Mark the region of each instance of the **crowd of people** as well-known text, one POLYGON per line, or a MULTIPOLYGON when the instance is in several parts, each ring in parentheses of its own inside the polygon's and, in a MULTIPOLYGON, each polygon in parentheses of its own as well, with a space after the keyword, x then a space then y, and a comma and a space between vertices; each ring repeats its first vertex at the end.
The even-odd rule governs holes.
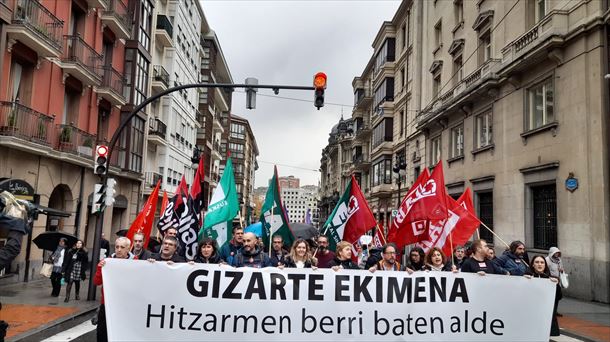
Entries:
MULTIPOLYGON (((533 278, 547 278, 556 283, 555 301, 550 336, 559 336, 559 329, 556 318, 558 301, 562 298, 559 278, 564 269, 561 260, 561 251, 555 247, 551 248, 547 257, 537 255, 530 260, 525 249, 525 244, 520 241, 513 241, 501 256, 496 256, 485 240, 475 240, 464 246, 455 246, 452 256, 446 256, 440 248, 433 247, 426 254, 422 248, 414 247, 410 249, 404 263, 400 262, 399 252, 395 245, 391 243, 378 247, 365 245, 354 250, 352 243, 344 241, 337 243, 334 251, 330 250, 328 237, 320 235, 314 241, 298 239, 288 249, 280 235, 271 238, 271 248, 266 249, 260 238, 250 232, 245 233, 241 227, 233 227, 232 239, 219 248, 217 242, 210 238, 204 238, 199 242, 197 256, 192 260, 186 260, 181 252, 176 229, 171 228, 166 231, 160 245, 149 251, 143 247, 144 237, 141 233, 133 235, 133 246, 129 239, 120 236, 115 243, 115 252, 107 257, 141 260, 145 260, 149 262, 226 264, 235 267, 245 267, 262 268, 267 267, 290 268, 328 268, 337 271, 342 269, 365 270, 372 272, 383 271, 426 272, 461 272, 476 273, 480 275, 495 274, 533 278), (353 262, 352 253, 356 253, 358 262, 353 262)), ((75 284, 77 300, 79 296, 79 281, 84 278, 84 271, 87 265, 86 254, 81 242, 65 253, 61 246, 53 255, 54 265, 58 265, 57 272, 66 279, 67 286, 66 301, 69 300, 71 284, 75 284)), ((103 289, 101 303, 97 318, 97 333, 98 341, 107 341, 103 289)), ((103 284, 101 268, 106 264, 104 259, 97 266, 94 282, 98 286, 103 284)), ((53 295, 59 294, 54 284, 53 295)))

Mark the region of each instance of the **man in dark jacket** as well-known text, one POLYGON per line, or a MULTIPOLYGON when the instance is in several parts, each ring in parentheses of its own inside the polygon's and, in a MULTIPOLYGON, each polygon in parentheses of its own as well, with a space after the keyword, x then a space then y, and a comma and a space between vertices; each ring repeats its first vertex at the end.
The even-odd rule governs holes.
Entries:
POLYGON ((178 245, 178 241, 175 237, 167 236, 163 239, 160 252, 151 256, 148 261, 152 262, 159 261, 165 261, 169 264, 179 262, 185 262, 185 259, 179 255, 178 255, 177 251, 178 245))
POLYGON ((516 275, 520 276, 524 275, 527 270, 529 266, 523 259, 525 252, 525 247, 522 242, 517 240, 512 242, 509 247, 509 250, 505 251, 502 256, 496 258, 494 262, 494 266, 501 271, 502 274, 507 272, 511 275, 516 275))
POLYGON ((283 241, 283 237, 280 235, 274 235, 272 239, 272 243, 271 262, 273 266, 285 265, 285 260, 289 253, 284 248, 283 241))
POLYGON ((144 234, 140 233, 135 233, 133 237, 133 248, 132 253, 134 254, 134 258, 140 260, 146 260, 150 258, 152 254, 152 253, 145 249, 144 248, 144 234))
POLYGON ((232 231, 233 237, 230 241, 224 244, 220 249, 220 255, 221 259, 225 261, 229 264, 232 265, 233 260, 239 251, 242 247, 243 243, 244 233, 243 229, 239 226, 235 226, 232 231))
POLYGON ((235 267, 246 267, 261 268, 273 266, 270 259, 267 254, 261 251, 257 244, 257 238, 255 234, 249 232, 243 235, 243 247, 239 250, 237 254, 233 259, 231 265, 235 267))
POLYGON ((496 269, 494 265, 487 257, 488 248, 486 240, 475 240, 469 249, 473 252, 469 258, 465 258, 461 266, 460 272, 477 273, 481 275, 490 274, 503 274, 500 270, 496 269))

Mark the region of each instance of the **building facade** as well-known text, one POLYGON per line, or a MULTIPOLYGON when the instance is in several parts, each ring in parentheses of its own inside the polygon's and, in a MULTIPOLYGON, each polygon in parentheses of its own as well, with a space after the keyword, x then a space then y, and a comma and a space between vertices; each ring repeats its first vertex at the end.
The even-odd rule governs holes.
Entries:
POLYGON ((280 186, 280 188, 299 188, 300 186, 300 179, 290 175, 291 176, 283 177, 278 177, 278 181, 280 186))
MULTIPOLYGON (((283 203, 286 208, 290 222, 299 222, 306 223, 308 214, 311 225, 317 226, 317 220, 318 202, 317 198, 318 194, 318 187, 313 185, 294 188, 288 187, 283 187, 280 185, 283 203)), ((298 178, 292 178, 298 181, 298 178)))
MULTIPOLYGON (((368 200, 380 223, 387 225, 391 210, 424 168, 443 163, 448 193, 455 198, 471 187, 477 214, 482 222, 506 241, 523 240, 531 254, 545 254, 552 245, 562 249, 566 271, 580 280, 566 291, 569 295, 604 302, 610 301, 607 284, 610 276, 610 206, 609 77, 610 62, 608 1, 446 1, 402 2, 392 21, 384 22, 373 44, 374 54, 361 76, 354 78, 355 105, 353 113, 352 163, 346 173, 358 176, 368 200), (373 131, 369 138, 368 123, 373 131)), ((321 216, 332 210, 333 192, 342 192, 341 153, 339 138, 330 138, 321 161, 321 216)), ((500 252, 505 248, 487 229, 481 228, 478 233, 500 252)))
MULTIPOLYGON (((96 145, 107 143, 118 128, 121 118, 128 113, 136 100, 138 87, 133 86, 136 78, 146 76, 132 68, 134 59, 133 50, 139 48, 137 35, 151 33, 145 17, 140 16, 140 2, 116 0, 104 1, 55 1, 16 0, 0 2, 0 164, 0 187, 42 205, 56 210, 57 216, 40 216, 33 226, 32 238, 45 231, 60 230, 78 236, 89 247, 93 245, 93 234, 97 216, 90 213, 92 193, 98 177, 93 175, 93 154, 96 145)), ((105 210, 104 231, 108 237, 129 223, 137 213, 143 169, 142 163, 145 119, 139 115, 128 126, 121 136, 110 161, 109 175, 117 180, 115 204, 105 210)), ((23 281, 38 276, 44 252, 34 247, 27 253, 25 240, 22 252, 7 272, 18 276, 2 281, 23 281)))
POLYGON ((248 223, 253 221, 253 215, 255 204, 253 199, 253 195, 255 180, 255 171, 259 168, 256 159, 259 154, 257 143, 248 120, 234 114, 230 114, 230 121, 228 143, 228 150, 233 161, 234 173, 240 207, 240 213, 242 218, 248 223))

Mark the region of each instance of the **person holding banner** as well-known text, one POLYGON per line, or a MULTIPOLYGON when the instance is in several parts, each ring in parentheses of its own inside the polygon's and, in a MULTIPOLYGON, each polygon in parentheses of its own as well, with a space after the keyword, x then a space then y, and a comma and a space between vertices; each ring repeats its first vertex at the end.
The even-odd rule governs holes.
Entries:
POLYGON ((241 226, 234 226, 232 229, 232 239, 220 247, 220 258, 226 262, 231 265, 233 262, 233 260, 238 253, 238 251, 242 248, 243 244, 244 231, 241 226))
MULTIPOLYGON (((100 306, 98 311, 97 324, 97 329, 96 333, 98 342, 108 341, 106 321, 105 306, 103 286, 102 267, 106 264, 106 260, 102 259, 97 266, 94 278, 94 284, 97 286, 102 286, 100 301, 100 306)), ((110 258, 133 259, 133 255, 130 251, 131 241, 125 237, 120 237, 115 240, 115 253, 110 256, 110 258)))
POLYGON ((503 253, 503 255, 497 258, 494 266, 501 269, 503 274, 506 271, 510 273, 510 275, 515 275, 520 276, 524 275, 528 268, 528 263, 524 260, 525 250, 525 246, 523 242, 517 240, 510 243, 509 249, 503 253))
POLYGON ((150 262, 161 261, 165 261, 169 264, 186 261, 183 256, 178 255, 177 251, 178 247, 178 239, 172 236, 166 235, 163 239, 161 246, 161 250, 158 254, 154 254, 147 260, 150 262))
MULTIPOLYGON (((447 259, 441 249, 435 246, 430 249, 426 255, 425 260, 425 271, 445 271, 444 267, 447 259)), ((452 271, 456 272, 457 270, 454 268, 452 271)))
POLYGON ((284 259, 284 263, 285 267, 290 268, 306 268, 317 269, 317 259, 312 256, 309 245, 306 240, 299 238, 294 242, 290 252, 288 256, 284 259))
POLYGON ((503 274, 501 270, 495 268, 494 264, 487 258, 489 249, 485 240, 480 239, 473 242, 470 248, 474 253, 462 263, 461 272, 474 273, 478 273, 479 275, 492 274, 503 274))
POLYGON ((236 256, 233 259, 232 266, 237 267, 248 267, 257 268, 272 267, 271 261, 267 254, 263 252, 258 246, 258 239, 254 233, 249 232, 244 234, 243 235, 243 247, 238 251, 236 256))
MULTIPOLYGON (((546 261, 543 256, 537 255, 532 259, 529 267, 524 276, 530 279, 533 278, 541 278, 550 279, 554 283, 558 284, 558 280, 550 275, 550 271, 546 261)), ((557 318, 557 305, 554 305, 552 318, 551 325, 550 336, 559 336, 560 332, 558 323, 557 318)))
POLYGON ((320 235, 317 239, 317 249, 315 253, 314 252, 314 257, 316 257, 318 261, 318 268, 330 268, 330 263, 335 257, 335 252, 328 250, 329 244, 328 237, 325 235, 320 235))
POLYGON ((410 252, 409 255, 409 262, 406 267, 414 271, 418 271, 425 270, 425 265, 424 261, 425 257, 425 253, 423 249, 420 247, 415 246, 410 252))
POLYGON ((224 263, 219 254, 217 244, 215 240, 209 237, 205 237, 199 242, 198 249, 199 252, 193 261, 195 263, 200 263, 217 264, 224 263))
POLYGON ((144 234, 140 232, 134 234, 133 239, 133 248, 132 252, 134 255, 134 259, 141 260, 145 260, 149 259, 152 255, 152 253, 144 248, 144 234))
POLYGON ((290 255, 288 251, 284 249, 284 244, 283 237, 277 233, 275 236, 274 234, 272 240, 272 244, 271 261, 273 266, 285 265, 287 256, 290 255))
POLYGON ((450 271, 454 265, 459 271, 465 259, 465 251, 463 246, 459 245, 454 248, 453 257, 453 259, 448 261, 446 265, 445 264, 445 269, 446 271, 450 271))
POLYGON ((336 246, 336 255, 334 259, 328 264, 334 271, 338 271, 340 269, 360 269, 357 264, 352 261, 352 244, 346 241, 340 241, 336 246))
MULTIPOLYGON (((171 227, 167 228, 163 233, 163 237, 168 236, 175 237, 177 240, 178 231, 176 227, 171 227)), ((159 253, 161 249, 162 245, 160 244, 151 249, 153 250, 152 251, 151 255, 154 253, 159 253)))
POLYGON ((369 268, 369 271, 372 273, 377 270, 390 271, 406 271, 410 274, 412 274, 413 270, 407 268, 400 264, 396 259, 397 254, 395 245, 393 243, 389 243, 382 247, 381 251, 382 259, 375 265, 369 268))

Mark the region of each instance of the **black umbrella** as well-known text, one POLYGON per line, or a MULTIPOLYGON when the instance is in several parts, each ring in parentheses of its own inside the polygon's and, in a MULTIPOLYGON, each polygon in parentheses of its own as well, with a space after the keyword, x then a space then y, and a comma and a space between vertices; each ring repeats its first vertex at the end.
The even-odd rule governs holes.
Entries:
POLYGON ((78 239, 76 236, 60 231, 48 231, 40 234, 32 240, 37 247, 44 250, 54 251, 58 247, 60 238, 64 238, 67 240, 66 247, 70 247, 76 243, 78 239))
POLYGON ((295 222, 294 223, 290 223, 290 227, 296 239, 301 238, 306 240, 314 238, 319 234, 318 230, 312 225, 303 223, 299 223, 295 222))
POLYGON ((120 237, 125 237, 127 235, 128 229, 120 229, 120 230, 116 232, 116 235, 120 237))

